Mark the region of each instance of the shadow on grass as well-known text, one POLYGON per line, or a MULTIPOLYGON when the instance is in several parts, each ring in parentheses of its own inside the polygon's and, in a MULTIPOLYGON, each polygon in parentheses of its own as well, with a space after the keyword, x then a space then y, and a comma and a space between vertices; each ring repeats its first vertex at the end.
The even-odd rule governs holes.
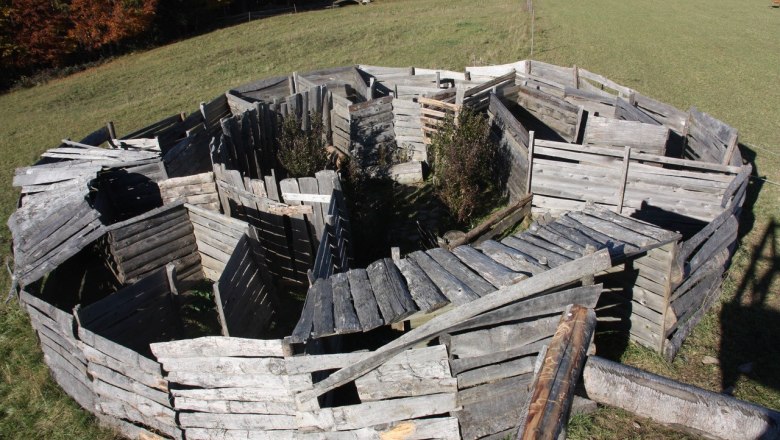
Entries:
POLYGON ((721 330, 720 363, 722 370, 722 386, 724 390, 731 390, 743 374, 765 386, 780 391, 780 343, 780 312, 770 307, 768 301, 772 287, 780 275, 780 259, 777 242, 780 231, 780 226, 773 218, 762 232, 759 241, 751 247, 749 266, 743 271, 734 296, 729 302, 723 305, 720 315, 721 330))
MULTIPOLYGON (((780 391, 780 312, 769 304, 772 290, 780 278, 780 257, 778 253, 778 237, 780 233, 780 225, 774 215, 750 243, 745 243, 748 254, 748 264, 735 274, 736 284, 733 297, 723 305, 720 313, 721 337, 719 355, 722 372, 722 389, 729 392, 743 375, 769 388, 780 391)), ((739 236, 742 240, 756 225, 756 206, 763 183, 760 179, 751 179, 740 219, 739 236)), ((760 175, 756 163, 756 153, 745 145, 739 144, 744 159, 753 166, 753 176, 760 175)))

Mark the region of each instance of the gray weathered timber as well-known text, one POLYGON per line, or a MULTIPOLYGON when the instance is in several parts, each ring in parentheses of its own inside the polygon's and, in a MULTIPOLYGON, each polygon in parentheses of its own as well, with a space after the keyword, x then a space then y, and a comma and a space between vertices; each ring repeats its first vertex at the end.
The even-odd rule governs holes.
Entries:
POLYGON ((314 305, 313 325, 312 334, 316 336, 323 336, 333 334, 334 330, 334 315, 332 290, 330 280, 318 279, 309 291, 309 295, 312 295, 315 300, 314 305))
POLYGON ((281 357, 285 355, 283 340, 268 340, 218 337, 210 336, 200 338, 151 344, 151 350, 157 358, 202 357, 237 356, 254 356, 261 357, 268 356, 281 357))
POLYGON ((394 261, 394 264, 398 267, 405 279, 410 293, 420 311, 424 313, 428 313, 450 304, 449 300, 444 296, 430 279, 414 261, 409 258, 394 261))
POLYGON ((475 248, 481 251, 488 256, 512 270, 530 275, 536 274, 544 271, 548 269, 547 267, 538 263, 537 259, 515 249, 498 242, 491 240, 487 240, 475 246, 475 248))
POLYGON ((353 304, 350 292, 349 278, 346 272, 332 275, 331 280, 334 308, 334 330, 336 334, 350 333, 362 330, 353 304))
POLYGON ((470 287, 446 270, 438 263, 426 253, 421 251, 415 251, 407 257, 415 262, 426 275, 433 282, 449 301, 457 305, 465 303, 479 297, 470 287))
POLYGON ((379 260, 370 264, 366 270, 370 281, 373 292, 385 323, 391 323, 400 321, 416 312, 417 310, 401 276, 394 264, 390 261, 391 267, 383 260, 379 260), (393 273, 389 272, 392 268, 393 273))
POLYGON ((557 313, 564 309, 568 304, 581 304, 590 308, 595 307, 603 286, 600 284, 572 288, 549 294, 536 298, 532 298, 522 302, 505 306, 470 319, 453 326, 453 330, 462 330, 496 324, 513 320, 522 319, 534 316, 540 316, 544 314, 557 313))
POLYGON ((370 330, 379 327, 385 323, 380 314, 377 302, 372 289, 368 275, 365 269, 354 269, 347 273, 352 301, 359 319, 361 327, 364 331, 370 330))
POLYGON ((448 357, 446 348, 440 345, 418 349, 408 350, 391 359, 380 367, 355 380, 357 390, 362 402, 374 401, 402 397, 408 397, 444 393, 453 393, 457 391, 457 382, 450 373, 448 357))
POLYGON ((557 317, 553 317, 556 321, 546 318, 544 320, 553 321, 552 323, 548 322, 544 323, 548 326, 544 333, 550 335, 535 342, 527 343, 531 338, 526 339, 523 345, 519 344, 514 348, 509 348, 505 350, 472 357, 461 357, 450 361, 452 372, 457 375, 463 372, 488 365, 497 364, 512 359, 528 355, 537 353, 545 346, 549 344, 556 327, 557 321, 557 317))
POLYGON ((445 413, 457 409, 456 393, 443 393, 437 394, 364 403, 360 404, 331 408, 324 408, 311 414, 303 414, 300 427, 305 428, 315 428, 326 431, 331 430, 352 430, 387 423, 445 413))
POLYGON ((425 252, 446 270, 474 291, 477 295, 482 296, 497 289, 488 281, 473 271, 451 252, 442 248, 435 248, 425 252))
POLYGON ((501 243, 509 247, 517 250, 536 259, 537 263, 542 264, 543 262, 550 267, 557 267, 568 262, 572 261, 572 259, 524 240, 525 236, 523 234, 518 236, 512 236, 504 238, 501 243))
POLYGON ((560 285, 576 281, 586 276, 600 272, 611 267, 611 260, 607 250, 598 251, 575 262, 563 265, 522 281, 512 286, 476 299, 471 302, 469 307, 457 308, 436 317, 392 342, 381 347, 370 356, 352 366, 339 370, 315 385, 314 390, 298 394, 297 401, 306 402, 336 387, 344 384, 382 364, 385 360, 406 348, 420 342, 429 340, 446 332, 455 325, 486 312, 560 285))
POLYGON ((710 439, 765 439, 780 436, 780 413, 724 395, 704 390, 598 357, 592 356, 587 360, 583 373, 583 380, 587 397, 601 404, 617 407, 666 426, 710 439))
POLYGON ((452 251, 462 262, 478 273, 492 284, 498 288, 505 287, 514 284, 523 279, 528 278, 524 274, 515 272, 500 264, 470 246, 460 246, 452 250, 452 251))

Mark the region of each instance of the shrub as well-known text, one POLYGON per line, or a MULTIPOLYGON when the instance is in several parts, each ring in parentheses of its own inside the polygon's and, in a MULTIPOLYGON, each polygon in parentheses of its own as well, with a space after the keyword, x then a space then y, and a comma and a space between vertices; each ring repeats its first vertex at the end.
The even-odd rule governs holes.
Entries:
POLYGON ((434 183, 438 194, 458 223, 465 225, 484 208, 493 202, 498 192, 499 166, 501 162, 499 147, 489 140, 490 126, 486 117, 467 108, 463 108, 456 119, 452 116, 447 118, 432 139, 432 163, 434 183))
POLYGON ((329 161, 323 138, 323 129, 320 115, 314 114, 311 118, 311 129, 308 133, 300 128, 300 122, 294 117, 289 117, 284 120, 279 138, 278 160, 288 173, 290 177, 298 177, 313 176, 315 172, 325 169, 329 161))

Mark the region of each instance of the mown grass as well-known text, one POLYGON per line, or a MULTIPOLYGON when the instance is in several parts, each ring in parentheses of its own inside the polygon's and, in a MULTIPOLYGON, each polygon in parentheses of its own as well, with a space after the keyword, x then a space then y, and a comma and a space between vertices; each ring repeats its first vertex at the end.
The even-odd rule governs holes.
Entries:
MULTIPOLYGON (((19 194, 10 187, 14 168, 32 164, 43 150, 56 145, 62 137, 78 138, 112 119, 121 134, 171 114, 195 109, 197 104, 237 85, 266 76, 353 63, 399 66, 412 65, 460 70, 466 65, 511 62, 528 56, 527 22, 519 1, 413 0, 381 0, 368 7, 355 7, 277 17, 230 28, 143 53, 133 54, 49 84, 0 96, 0 187, 0 217, 8 218, 19 194)), ((780 94, 780 41, 772 30, 780 24, 780 11, 769 9, 769 0, 693 0, 686 2, 660 0, 653 2, 536 0, 536 59, 566 65, 576 64, 685 110, 692 104, 740 129, 744 156, 755 159, 758 174, 780 182, 780 119, 776 116, 780 94)), ((724 379, 733 380, 735 396, 780 409, 778 344, 780 329, 776 230, 778 191, 774 185, 754 183, 742 220, 743 238, 727 280, 722 302, 697 328, 673 364, 634 345, 623 355, 622 361, 719 392, 724 388, 724 379), (753 361, 751 373, 734 375, 738 366, 753 361), (701 364, 704 354, 720 359, 720 366, 701 364)), ((0 372, 0 438, 112 438, 112 433, 97 429, 92 418, 75 406, 49 379, 27 319, 14 304, 0 307, 0 372)), ((575 438, 683 438, 619 411, 604 409, 592 417, 578 417, 569 432, 575 438)), ((0 256, 7 256, 11 239, 6 228, 0 228, 0 256)), ((0 286, 9 286, 3 271, 0 286)))
MULTIPOLYGON (((45 85, 0 96, 0 189, 0 218, 6 219, 15 208, 18 192, 10 187, 14 169, 34 163, 44 150, 57 145, 63 137, 76 139, 114 120, 120 135, 181 111, 193 112, 199 104, 237 85, 270 76, 357 63, 396 66, 418 66, 461 70, 465 65, 498 63, 527 56, 527 21, 517 1, 499 0, 485 4, 464 0, 384 0, 367 7, 351 7, 275 17, 217 31, 168 46, 115 59, 103 65, 45 85)), ((91 417, 79 409, 49 379, 27 318, 13 304, 1 307, 0 371, 4 372, 0 390, 0 438, 112 438, 112 432, 98 430, 91 417)), ((4 226, 0 230, 0 262, 7 254, 11 244, 8 230, 4 226)), ((4 268, 0 273, 0 286, 9 286, 4 268)))
MULTIPOLYGON (((780 42, 771 31, 780 27, 780 10, 769 8, 771 2, 764 0, 735 2, 716 0, 629 2, 618 0, 594 0, 586 2, 569 2, 561 0, 536 0, 536 45, 534 58, 562 65, 576 64, 682 109, 694 105, 740 130, 741 152, 755 167, 756 175, 780 183, 780 119, 777 115, 780 101, 780 42)), ((780 410, 780 285, 778 207, 779 191, 777 185, 753 179, 740 224, 740 245, 726 278, 721 300, 696 328, 672 364, 642 348, 631 346, 622 356, 621 361, 717 392, 729 391, 739 398, 780 410), (704 356, 714 357, 719 363, 704 365, 704 356)), ((602 410, 590 418, 579 419, 575 438, 659 438, 635 427, 630 417, 618 411, 602 410)))

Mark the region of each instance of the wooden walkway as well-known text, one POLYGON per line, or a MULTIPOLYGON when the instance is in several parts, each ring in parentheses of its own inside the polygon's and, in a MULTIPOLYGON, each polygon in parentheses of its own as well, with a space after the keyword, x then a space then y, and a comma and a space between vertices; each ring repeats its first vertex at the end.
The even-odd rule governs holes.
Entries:
POLYGON ((463 245, 450 250, 439 248, 411 253, 405 258, 397 260, 386 258, 374 262, 365 269, 355 269, 316 280, 309 290, 302 315, 290 339, 297 344, 312 338, 366 331, 385 325, 401 322, 416 314, 427 314, 450 304, 460 305, 600 249, 608 248, 614 264, 681 238, 679 234, 598 207, 588 206, 584 211, 567 213, 547 225, 534 224, 526 231, 507 237, 499 242, 490 240, 474 245, 463 245))

